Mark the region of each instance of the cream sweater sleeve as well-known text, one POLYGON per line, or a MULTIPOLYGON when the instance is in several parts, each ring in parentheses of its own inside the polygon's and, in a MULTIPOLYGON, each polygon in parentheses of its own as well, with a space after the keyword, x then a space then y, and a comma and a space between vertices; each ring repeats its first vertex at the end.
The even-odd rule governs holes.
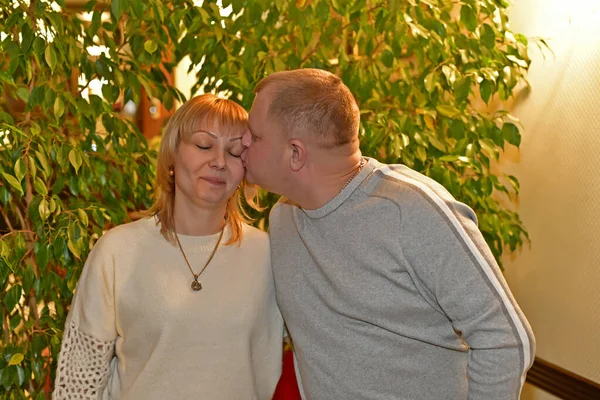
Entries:
POLYGON ((66 323, 59 357, 53 396, 53 400, 70 399, 100 399, 109 379, 109 365, 114 353, 114 346, 117 335, 114 309, 114 250, 110 245, 110 231, 95 244, 86 262, 78 283, 66 323))

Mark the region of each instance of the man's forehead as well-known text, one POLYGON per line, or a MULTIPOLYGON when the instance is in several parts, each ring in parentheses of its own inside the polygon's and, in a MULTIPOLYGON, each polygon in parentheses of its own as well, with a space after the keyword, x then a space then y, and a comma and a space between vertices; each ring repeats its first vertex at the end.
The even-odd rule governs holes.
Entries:
POLYGON ((270 93, 264 90, 262 90, 257 93, 253 102, 251 109, 249 113, 249 118, 253 119, 258 118, 265 118, 270 104, 270 93))

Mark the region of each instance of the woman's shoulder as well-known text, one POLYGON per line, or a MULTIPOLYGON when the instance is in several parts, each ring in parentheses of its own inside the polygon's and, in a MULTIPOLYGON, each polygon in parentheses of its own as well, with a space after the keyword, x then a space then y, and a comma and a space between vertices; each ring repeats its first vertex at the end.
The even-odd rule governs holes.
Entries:
POLYGON ((253 246, 258 246, 265 247, 268 251, 269 247, 269 237, 267 233, 262 230, 252 226, 244 223, 242 233, 242 240, 241 242, 242 246, 249 244, 253 246))
POLYGON ((101 236, 96 245, 97 247, 99 245, 103 247, 128 247, 133 244, 142 240, 147 240, 149 236, 155 236, 160 235, 159 227, 156 224, 155 217, 146 217, 133 222, 122 224, 114 227, 110 229, 101 236))
POLYGON ((264 231, 260 229, 245 223, 242 224, 243 233, 244 237, 248 236, 253 238, 256 240, 267 240, 268 242, 268 234, 264 231))

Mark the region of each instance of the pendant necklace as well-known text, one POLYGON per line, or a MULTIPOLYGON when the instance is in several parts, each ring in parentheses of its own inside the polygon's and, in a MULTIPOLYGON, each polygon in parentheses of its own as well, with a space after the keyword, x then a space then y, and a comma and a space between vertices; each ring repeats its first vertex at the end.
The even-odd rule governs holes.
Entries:
POLYGON ((177 243, 186 263, 192 274, 194 278, 191 284, 191 288, 195 291, 198 291, 202 289, 202 285, 198 280, 199 276, 203 273, 213 258, 218 248, 224 233, 225 228, 223 228, 220 233, 219 237, 215 246, 208 260, 204 266, 198 274, 195 274, 191 266, 179 240, 176 230, 174 229, 175 236, 177 243))

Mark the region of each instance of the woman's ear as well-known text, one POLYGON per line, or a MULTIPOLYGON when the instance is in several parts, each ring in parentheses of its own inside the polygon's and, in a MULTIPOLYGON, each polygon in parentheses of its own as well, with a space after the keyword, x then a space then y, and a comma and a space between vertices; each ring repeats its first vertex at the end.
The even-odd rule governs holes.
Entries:
POLYGON ((306 146, 300 140, 296 139, 290 139, 289 144, 291 151, 290 163, 290 167, 293 171, 297 171, 301 169, 305 165, 307 156, 306 150, 306 146))

